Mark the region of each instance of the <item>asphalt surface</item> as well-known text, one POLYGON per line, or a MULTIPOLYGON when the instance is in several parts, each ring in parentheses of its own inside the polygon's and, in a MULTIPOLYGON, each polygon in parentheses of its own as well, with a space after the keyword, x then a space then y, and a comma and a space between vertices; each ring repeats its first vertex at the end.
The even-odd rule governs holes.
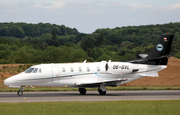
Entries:
POLYGON ((0 92, 0 103, 5 102, 46 102, 65 101, 105 101, 109 101, 128 100, 180 100, 180 90, 141 90, 143 91, 135 90, 137 91, 132 90, 134 91, 108 91, 107 90, 106 95, 98 95, 100 94, 96 91, 86 91, 88 92, 84 95, 80 95, 78 91, 74 91, 56 92, 22 92, 25 93, 21 96, 18 96, 16 92, 0 92))

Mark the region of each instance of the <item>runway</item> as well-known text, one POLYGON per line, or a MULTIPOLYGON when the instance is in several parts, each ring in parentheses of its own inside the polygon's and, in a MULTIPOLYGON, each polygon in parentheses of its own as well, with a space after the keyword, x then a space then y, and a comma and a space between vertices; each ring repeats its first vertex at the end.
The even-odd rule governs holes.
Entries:
POLYGON ((180 100, 180 90, 139 90, 134 90, 132 91, 107 91, 107 94, 105 95, 98 95, 100 94, 96 91, 87 91, 86 95, 80 95, 78 91, 52 92, 22 92, 25 93, 21 96, 18 96, 16 92, 0 92, 0 103, 5 102, 52 102, 63 101, 67 102, 72 101, 109 101, 128 100, 180 100))

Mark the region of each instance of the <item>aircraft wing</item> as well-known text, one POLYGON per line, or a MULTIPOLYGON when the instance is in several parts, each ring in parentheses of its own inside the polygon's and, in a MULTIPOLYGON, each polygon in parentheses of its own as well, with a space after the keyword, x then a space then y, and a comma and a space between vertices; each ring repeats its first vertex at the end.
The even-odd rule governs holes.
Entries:
POLYGON ((99 82, 78 82, 74 84, 78 87, 99 87, 100 85, 101 84, 102 84, 110 86, 116 86, 116 84, 122 81, 126 81, 128 79, 116 79, 112 80, 106 80, 99 82))

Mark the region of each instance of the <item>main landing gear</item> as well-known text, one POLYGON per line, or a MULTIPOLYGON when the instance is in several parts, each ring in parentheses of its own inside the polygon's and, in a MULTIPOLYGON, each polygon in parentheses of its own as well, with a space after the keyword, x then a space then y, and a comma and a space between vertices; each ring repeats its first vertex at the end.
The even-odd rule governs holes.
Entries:
POLYGON ((25 86, 21 86, 17 93, 20 97, 21 96, 23 95, 23 91, 25 88, 25 86))
POLYGON ((101 95, 105 95, 106 94, 106 90, 104 84, 103 85, 102 83, 98 89, 99 94, 101 95))
POLYGON ((81 95, 85 95, 86 93, 86 89, 84 88, 79 88, 79 91, 81 95))
MULTIPOLYGON (((105 95, 106 94, 106 90, 104 84, 101 84, 99 88, 98 89, 99 94, 101 95, 105 95)), ((78 89, 81 95, 85 95, 86 93, 86 89, 84 88, 80 88, 78 89)))
POLYGON ((100 95, 105 95, 106 93, 106 91, 101 90, 103 89, 98 88, 98 91, 100 95))

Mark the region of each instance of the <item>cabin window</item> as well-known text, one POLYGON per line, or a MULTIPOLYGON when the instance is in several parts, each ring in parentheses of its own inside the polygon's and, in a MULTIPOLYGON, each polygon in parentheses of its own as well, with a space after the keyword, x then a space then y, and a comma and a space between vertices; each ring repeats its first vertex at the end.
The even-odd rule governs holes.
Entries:
POLYGON ((90 68, 88 66, 87 69, 88 73, 90 70, 90 68))
POLYGON ((100 69, 101 68, 97 67, 97 71, 100 71, 100 69))
POLYGON ((82 68, 80 66, 79 69, 80 73, 82 70, 82 68))
POLYGON ((33 68, 29 68, 24 72, 26 73, 30 73, 35 69, 33 68))
POLYGON ((37 73, 38 69, 39 68, 35 68, 35 71, 34 69, 33 73, 37 73))
POLYGON ((72 72, 75 70, 71 67, 70 70, 72 72))
POLYGON ((40 67, 39 72, 40 74, 42 72, 40 67))
POLYGON ((65 72, 65 68, 62 68, 62 72, 65 72))

